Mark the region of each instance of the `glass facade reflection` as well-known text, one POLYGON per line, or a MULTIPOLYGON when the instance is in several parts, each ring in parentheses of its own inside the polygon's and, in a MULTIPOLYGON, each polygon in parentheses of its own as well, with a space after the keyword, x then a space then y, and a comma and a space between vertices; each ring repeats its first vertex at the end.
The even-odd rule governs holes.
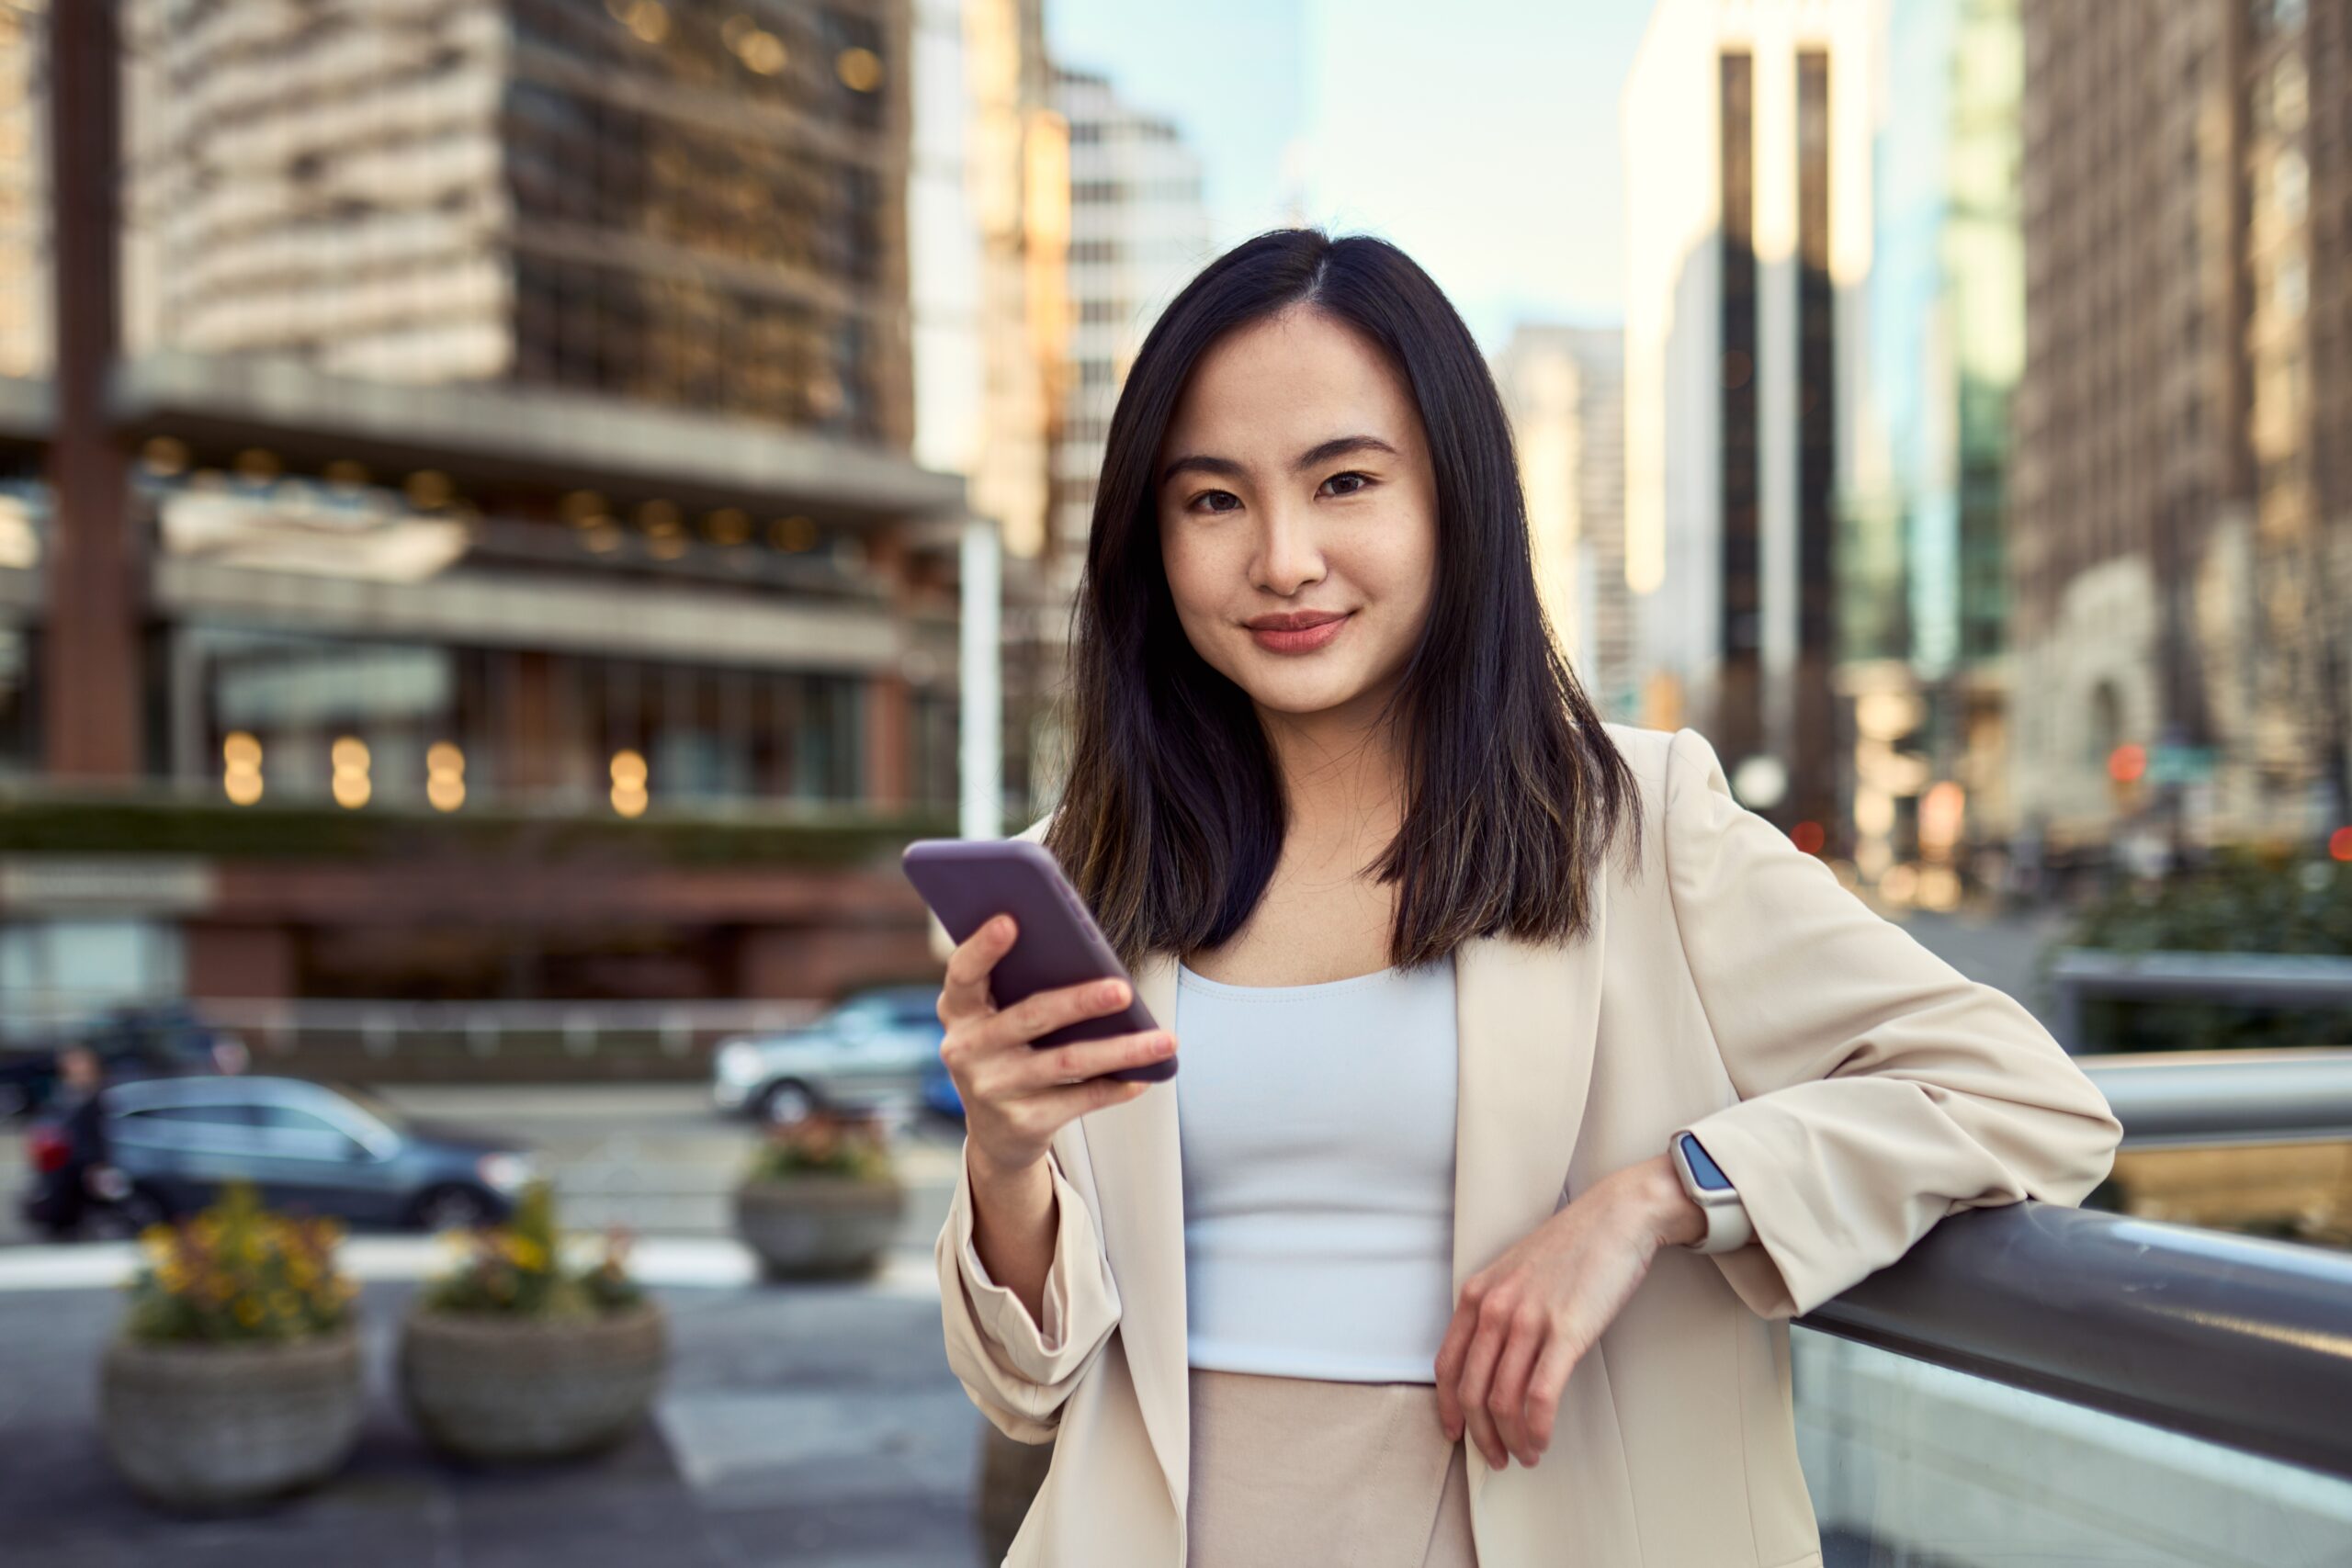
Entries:
POLYGON ((572 389, 747 416, 903 448, 912 437, 902 201, 907 122, 902 6, 775 0, 755 6, 705 0, 473 0, 419 7, 341 1, 282 9, 209 0, 137 0, 131 10, 126 207, 129 347, 291 357, 335 374, 401 382, 489 381, 572 389))
MULTIPOLYGON (((350 775, 365 775, 365 805, 446 810, 485 805, 593 807, 611 796, 621 754, 641 758, 650 806, 761 803, 860 804, 867 798, 867 682, 857 678, 536 651, 338 639, 209 626, 187 629, 179 673, 198 709, 179 766, 183 783, 206 784, 236 799, 234 774, 258 773, 261 800, 352 804, 350 775), (462 792, 433 784, 436 776, 461 781, 462 792)), ((921 804, 953 798, 953 703, 919 705, 916 761, 910 782, 921 804)))

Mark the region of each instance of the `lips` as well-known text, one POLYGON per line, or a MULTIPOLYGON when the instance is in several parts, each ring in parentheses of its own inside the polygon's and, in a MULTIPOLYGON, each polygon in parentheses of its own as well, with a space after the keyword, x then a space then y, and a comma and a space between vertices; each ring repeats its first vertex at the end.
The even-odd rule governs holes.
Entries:
POLYGON ((1317 650, 1333 642, 1351 617, 1351 613, 1330 611, 1301 611, 1256 617, 1245 623, 1259 647, 1278 654, 1302 654, 1317 650))

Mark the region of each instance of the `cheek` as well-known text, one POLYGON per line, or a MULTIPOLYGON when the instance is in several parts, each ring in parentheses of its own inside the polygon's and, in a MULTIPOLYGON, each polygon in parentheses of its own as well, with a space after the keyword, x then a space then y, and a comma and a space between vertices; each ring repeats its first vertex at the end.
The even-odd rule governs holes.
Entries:
POLYGON ((1161 554, 1163 573, 1179 621, 1198 645, 1203 628, 1216 619, 1233 587, 1216 550, 1197 534, 1186 534, 1163 520, 1161 554))
POLYGON ((1388 525, 1368 533, 1366 545, 1358 557, 1363 583, 1397 609, 1417 619, 1425 613, 1433 595, 1437 566, 1436 528, 1424 513, 1391 519, 1388 525))
POLYGON ((1237 592, 1248 591, 1250 568, 1250 541, 1240 529, 1186 527, 1182 523, 1163 524, 1161 554, 1164 575, 1181 613, 1210 615, 1223 610, 1237 592))

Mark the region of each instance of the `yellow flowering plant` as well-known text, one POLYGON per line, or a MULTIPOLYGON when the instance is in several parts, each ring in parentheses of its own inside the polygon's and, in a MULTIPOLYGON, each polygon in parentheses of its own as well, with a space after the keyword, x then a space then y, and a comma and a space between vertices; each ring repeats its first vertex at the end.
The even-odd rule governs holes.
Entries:
POLYGON ((131 1296, 125 1329, 132 1339, 147 1342, 245 1343, 291 1342, 335 1332, 351 1323, 357 1286, 337 1269, 335 1254, 344 1232, 332 1219, 289 1217, 266 1210, 250 1182, 226 1183, 216 1203, 186 1222, 152 1226, 141 1235, 145 1264, 126 1287, 131 1296))
POLYGON ((452 1269, 428 1284, 422 1300, 428 1310, 553 1320, 586 1318, 635 1306, 643 1295, 627 1271, 630 1237, 618 1226, 607 1231, 602 1258, 591 1268, 570 1268, 563 1261, 551 1186, 543 1179, 526 1185, 507 1222, 456 1235, 460 1256, 452 1269))

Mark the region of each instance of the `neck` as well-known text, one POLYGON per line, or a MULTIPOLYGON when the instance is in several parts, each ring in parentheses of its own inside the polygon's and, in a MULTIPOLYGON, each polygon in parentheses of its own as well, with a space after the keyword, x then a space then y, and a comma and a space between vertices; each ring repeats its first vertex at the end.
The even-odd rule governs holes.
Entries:
POLYGON ((1389 727, 1377 721, 1377 702, 1361 703, 1306 716, 1260 710, 1261 721, 1283 788, 1291 839, 1329 843, 1362 840, 1373 847, 1385 844, 1402 819, 1405 775, 1400 754, 1389 727))

